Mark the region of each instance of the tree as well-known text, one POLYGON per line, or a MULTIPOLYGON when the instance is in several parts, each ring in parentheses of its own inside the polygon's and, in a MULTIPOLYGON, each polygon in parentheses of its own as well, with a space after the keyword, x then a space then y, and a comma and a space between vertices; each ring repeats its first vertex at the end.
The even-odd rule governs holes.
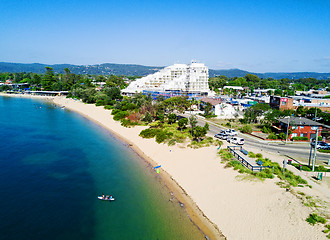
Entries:
POLYGON ((213 108, 211 104, 208 102, 207 102, 205 107, 204 110, 204 116, 212 115, 210 114, 213 112, 211 112, 213 108))
POLYGON ((182 133, 182 129, 185 128, 186 124, 187 126, 188 120, 187 118, 181 118, 178 122, 179 127, 182 133))
POLYGON ((267 104, 259 103, 257 104, 252 106, 246 109, 245 113, 244 114, 244 118, 248 123, 255 122, 259 119, 258 118, 268 111, 270 110, 270 106, 267 104))
POLYGON ((197 120, 195 116, 193 115, 192 114, 189 118, 189 122, 191 129, 191 133, 193 136, 193 130, 196 125, 197 125, 197 120))
POLYGON ((299 106, 296 110, 296 114, 298 114, 298 116, 304 116, 306 112, 306 111, 303 106, 299 106))
POLYGON ((150 113, 148 112, 147 111, 143 120, 144 121, 149 123, 152 122, 153 119, 150 113))
POLYGON ((53 68, 51 67, 44 67, 46 68, 46 72, 44 76, 43 77, 42 82, 42 86, 44 89, 45 90, 52 90, 52 86, 56 81, 55 74, 54 76, 53 68))
POLYGON ((173 113, 170 113, 168 116, 168 123, 171 124, 175 123, 177 119, 177 115, 173 113))
POLYGON ((205 137, 206 134, 209 129, 209 126, 207 122, 204 126, 204 127, 199 126, 195 126, 193 129, 193 136, 199 143, 201 139, 201 138, 205 137))
POLYGON ((106 94, 109 98, 110 102, 112 100, 122 99, 123 97, 121 96, 121 92, 119 88, 117 87, 104 87, 102 90, 102 92, 106 94))

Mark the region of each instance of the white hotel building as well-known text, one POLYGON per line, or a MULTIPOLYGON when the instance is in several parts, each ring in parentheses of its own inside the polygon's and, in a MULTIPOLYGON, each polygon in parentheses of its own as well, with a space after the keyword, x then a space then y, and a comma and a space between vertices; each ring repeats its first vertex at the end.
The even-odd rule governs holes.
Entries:
POLYGON ((193 62, 190 64, 175 64, 167 67, 155 73, 142 78, 130 83, 128 87, 122 91, 122 95, 130 95, 144 91, 144 90, 149 91, 167 92, 170 91, 178 91, 182 93, 192 93, 196 94, 207 95, 209 91, 208 79, 209 77, 208 68, 202 63, 193 62))

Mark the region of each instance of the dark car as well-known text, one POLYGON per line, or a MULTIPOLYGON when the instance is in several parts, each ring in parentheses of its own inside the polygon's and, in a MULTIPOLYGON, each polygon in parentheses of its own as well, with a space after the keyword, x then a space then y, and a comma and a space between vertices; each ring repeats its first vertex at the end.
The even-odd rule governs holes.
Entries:
POLYGON ((217 138, 222 139, 222 134, 217 134, 213 137, 217 138))

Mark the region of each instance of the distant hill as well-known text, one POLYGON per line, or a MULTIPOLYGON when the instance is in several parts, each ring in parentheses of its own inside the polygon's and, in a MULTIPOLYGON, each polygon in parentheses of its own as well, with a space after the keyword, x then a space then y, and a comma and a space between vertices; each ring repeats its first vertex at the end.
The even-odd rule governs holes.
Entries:
MULTIPOLYGON (((154 73, 164 67, 148 66, 139 65, 131 64, 117 64, 107 63, 95 65, 82 65, 60 64, 49 65, 45 64, 35 63, 30 64, 14 63, 0 62, 0 72, 22 72, 45 73, 45 67, 48 66, 53 68, 55 73, 64 73, 64 68, 69 68, 71 72, 76 74, 107 75, 113 74, 116 75, 139 76, 143 76, 154 73)), ((281 73, 255 73, 242 70, 238 69, 218 70, 209 69, 209 73, 210 77, 218 76, 223 75, 229 77, 242 77, 249 73, 256 75, 261 78, 272 78, 276 79, 287 78, 292 79, 307 78, 326 79, 330 78, 330 73, 303 72, 281 73)))
POLYGON ((61 64, 57 64, 51 65, 35 63, 29 64, 0 62, 0 72, 26 72, 41 73, 45 73, 45 67, 48 66, 53 68, 55 73, 64 73, 64 68, 69 68, 72 73, 78 74, 105 75, 109 75, 113 74, 116 75, 139 76, 144 76, 155 72, 164 67, 155 67, 138 65, 130 64, 114 64, 108 63, 96 65, 81 65, 61 64))
POLYGON ((210 77, 223 75, 229 77, 243 77, 247 74, 252 74, 256 75, 260 78, 266 78, 281 79, 286 78, 291 79, 310 78, 314 78, 319 80, 323 79, 327 79, 330 78, 330 73, 326 73, 308 72, 298 72, 284 73, 280 72, 276 73, 258 73, 250 72, 238 69, 220 70, 214 70, 210 69, 209 72, 210 77))

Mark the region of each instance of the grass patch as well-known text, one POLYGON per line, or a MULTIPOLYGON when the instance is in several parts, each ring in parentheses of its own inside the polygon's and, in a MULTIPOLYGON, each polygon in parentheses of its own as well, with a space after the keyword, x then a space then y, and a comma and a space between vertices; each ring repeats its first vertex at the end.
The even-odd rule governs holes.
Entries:
MULTIPOLYGON (((315 172, 330 172, 330 169, 329 168, 325 168, 325 167, 321 165, 322 166, 315 166, 315 172)), ((312 168, 307 165, 301 165, 302 170, 305 171, 312 171, 312 168)), ((300 164, 294 163, 291 164, 291 165, 300 170, 300 164)))
POLYGON ((326 219, 320 216, 319 216, 315 213, 311 214, 310 214, 308 218, 306 218, 306 220, 309 224, 314 225, 317 223, 321 223, 324 224, 328 221, 326 219))
POLYGON ((330 149, 318 149, 319 152, 328 153, 330 153, 330 149))

